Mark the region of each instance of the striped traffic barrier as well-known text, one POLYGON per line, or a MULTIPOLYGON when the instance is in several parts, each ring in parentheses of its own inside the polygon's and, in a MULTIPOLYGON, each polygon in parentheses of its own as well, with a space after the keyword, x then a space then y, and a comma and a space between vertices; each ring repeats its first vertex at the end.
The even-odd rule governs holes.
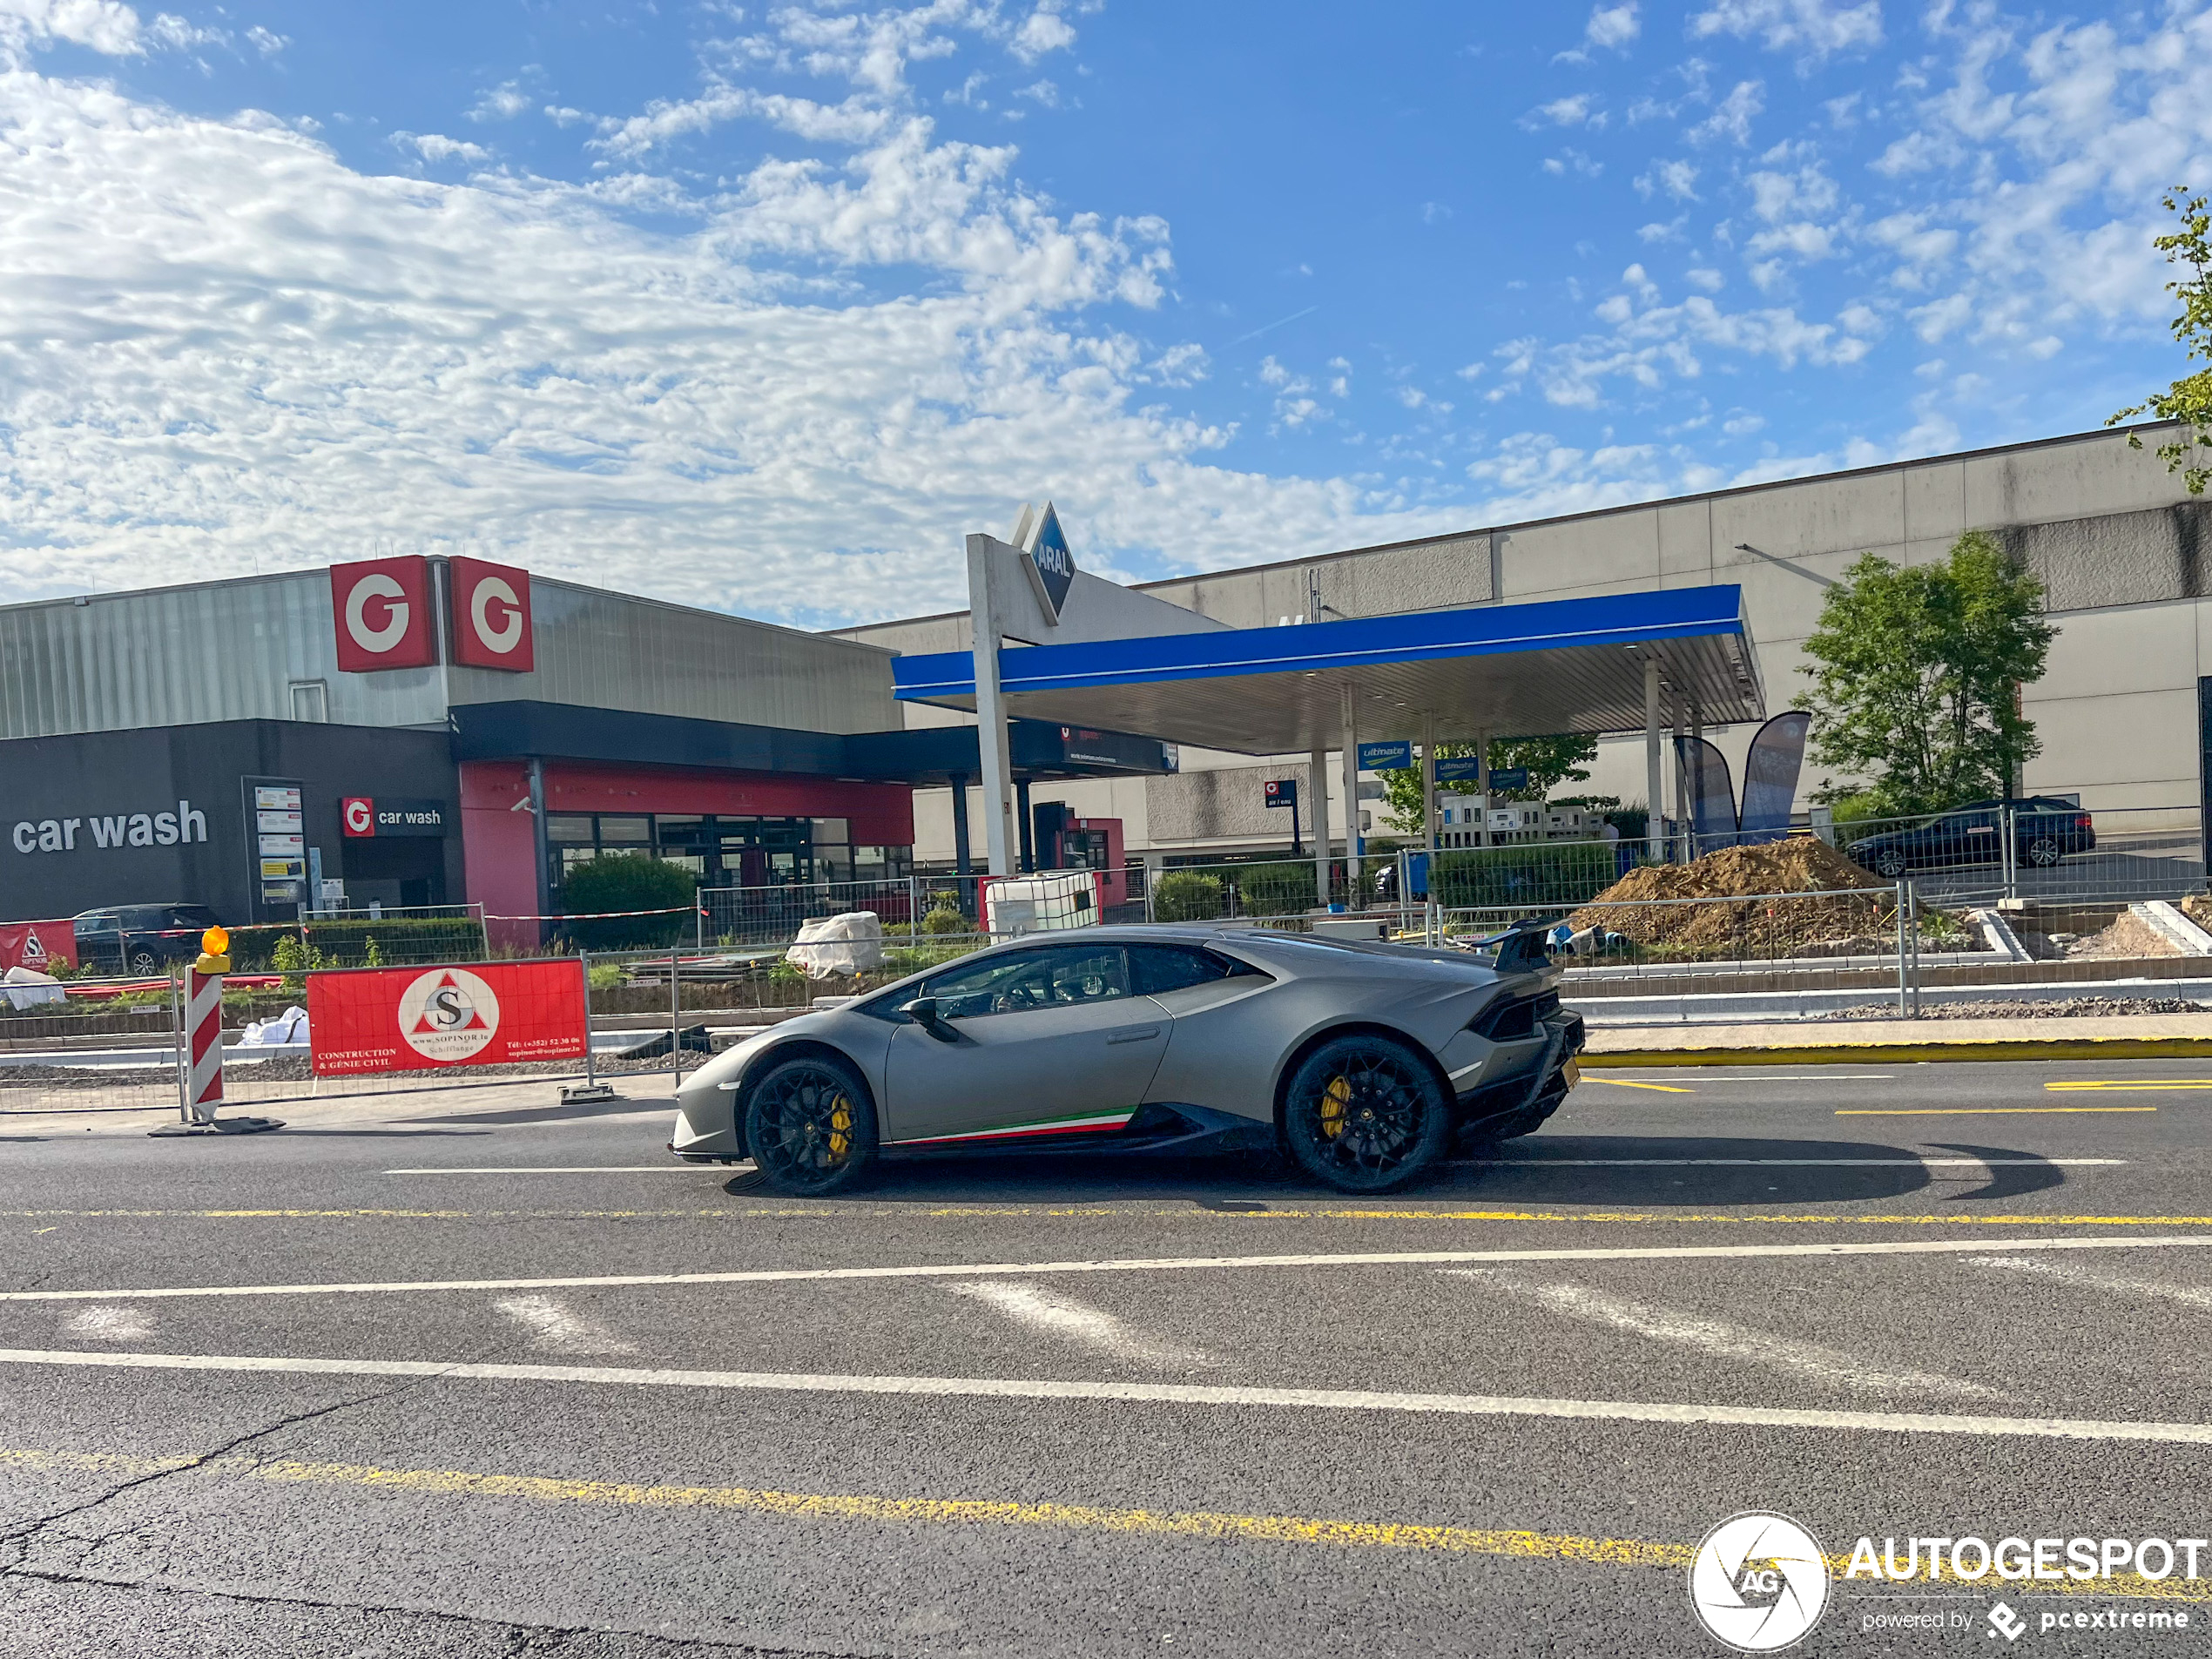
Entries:
POLYGON ((179 1015, 180 1123, 150 1131, 156 1136, 255 1132, 282 1128, 282 1120, 253 1116, 216 1117, 216 1109, 223 1098, 221 994, 230 968, 228 932, 219 925, 202 934, 202 953, 187 973, 179 1015))

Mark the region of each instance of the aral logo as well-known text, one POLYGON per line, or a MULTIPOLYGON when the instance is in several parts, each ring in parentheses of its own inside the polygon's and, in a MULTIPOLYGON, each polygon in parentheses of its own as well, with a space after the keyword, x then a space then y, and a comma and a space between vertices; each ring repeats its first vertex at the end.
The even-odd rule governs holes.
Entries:
POLYGON ((1731 1517, 1710 1531, 1697 1549, 1689 1571, 1690 1602, 1700 1622, 1716 1639, 1744 1653, 1774 1652, 1794 1645, 1812 1629, 1824 1611, 1831 1581, 1824 1554, 1808 1531, 1785 1516, 1753 1511, 1731 1517))
POLYGON ((434 1062, 448 1063, 473 1056, 493 1041, 501 1017, 498 999, 484 979, 459 968, 442 968, 424 973, 409 984, 399 1001, 398 1017, 401 1035, 414 1049, 434 1062))
POLYGON ((1049 501, 1023 555, 1032 581, 1049 620, 1056 624, 1071 586, 1076 566, 1054 505, 1049 501))

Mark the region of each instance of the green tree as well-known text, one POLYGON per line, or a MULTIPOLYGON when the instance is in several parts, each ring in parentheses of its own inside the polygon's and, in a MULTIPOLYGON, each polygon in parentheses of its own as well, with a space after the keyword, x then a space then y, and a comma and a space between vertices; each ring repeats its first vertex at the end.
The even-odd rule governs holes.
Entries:
MULTIPOLYGON (((2208 199, 2178 186, 2161 199, 2162 206, 2177 216, 2180 228, 2153 241, 2169 263, 2188 267, 2195 274, 2170 280, 2166 286, 2181 304, 2170 327, 2174 337, 2186 347, 2188 358, 2212 362, 2212 213, 2207 211, 2208 199)), ((2107 427, 2148 412, 2155 420, 2179 422, 2183 429, 2180 437, 2157 449, 2172 471, 2182 472, 2189 494, 2202 495, 2212 473, 2197 451, 2212 448, 2212 366, 2172 381, 2168 389, 2107 419, 2107 427)), ((2141 448, 2141 436, 2130 433, 2129 446, 2141 448)))
POLYGON ((1820 799, 1852 799, 1877 816, 1939 811, 1980 796, 2006 795, 2017 768, 2040 749, 2032 724, 2019 711, 2015 688, 2040 678, 2054 630, 2041 616, 2042 586, 2033 575, 2013 564, 1990 535, 1971 530, 1958 539, 1945 563, 1902 568, 1871 554, 1860 557, 1826 596, 1817 630, 1805 642, 1814 759, 1858 780, 1839 786, 1824 779, 1820 799))
MULTIPOLYGON (((1488 763, 1493 769, 1527 767, 1529 776, 1525 789, 1499 792, 1499 799, 1541 802, 1561 783, 1586 781, 1591 775, 1580 764, 1595 759, 1597 749, 1595 738, 1574 733, 1491 740, 1488 763)), ((1419 836, 1423 827, 1421 772, 1418 767, 1383 771, 1389 824, 1402 833, 1419 836)), ((1435 751, 1440 758, 1472 756, 1478 751, 1474 744, 1440 743, 1435 751)))

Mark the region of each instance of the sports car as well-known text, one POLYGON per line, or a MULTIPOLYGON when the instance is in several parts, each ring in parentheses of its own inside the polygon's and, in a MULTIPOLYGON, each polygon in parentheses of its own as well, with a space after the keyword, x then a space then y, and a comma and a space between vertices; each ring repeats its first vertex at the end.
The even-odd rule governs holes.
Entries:
POLYGON ((768 1185, 787 1193, 821 1196, 849 1187, 876 1158, 986 1152, 1283 1152, 1314 1178, 1345 1192, 1381 1192, 1415 1180, 1443 1157, 1456 1135, 1483 1141, 1529 1133, 1555 1110, 1576 1080, 1583 1022, 1561 1008, 1541 928, 1520 927, 1487 942, 1488 949, 1420 948, 1236 927, 1102 927, 997 944, 840 1006, 787 1020, 718 1055, 683 1082, 670 1150, 693 1162, 752 1161, 768 1185))

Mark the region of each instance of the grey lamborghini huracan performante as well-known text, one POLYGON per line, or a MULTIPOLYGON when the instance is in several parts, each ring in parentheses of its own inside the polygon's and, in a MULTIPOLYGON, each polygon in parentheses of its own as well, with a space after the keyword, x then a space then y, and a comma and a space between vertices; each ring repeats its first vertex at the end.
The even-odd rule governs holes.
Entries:
POLYGON ((1583 1022, 1558 1003, 1558 974, 1533 927, 1500 936, 1487 952, 1402 948, 1240 927, 1096 927, 1001 944, 910 978, 846 1006, 786 1021, 718 1055, 683 1082, 671 1150, 692 1162, 752 1159, 768 1184, 790 1194, 824 1195, 850 1185, 875 1157, 1021 1150, 1192 1153, 1278 1149, 1314 1177, 1345 1192, 1381 1192, 1413 1181, 1442 1158, 1457 1134, 1479 1142, 1528 1133, 1555 1109, 1575 1082, 1583 1022))

